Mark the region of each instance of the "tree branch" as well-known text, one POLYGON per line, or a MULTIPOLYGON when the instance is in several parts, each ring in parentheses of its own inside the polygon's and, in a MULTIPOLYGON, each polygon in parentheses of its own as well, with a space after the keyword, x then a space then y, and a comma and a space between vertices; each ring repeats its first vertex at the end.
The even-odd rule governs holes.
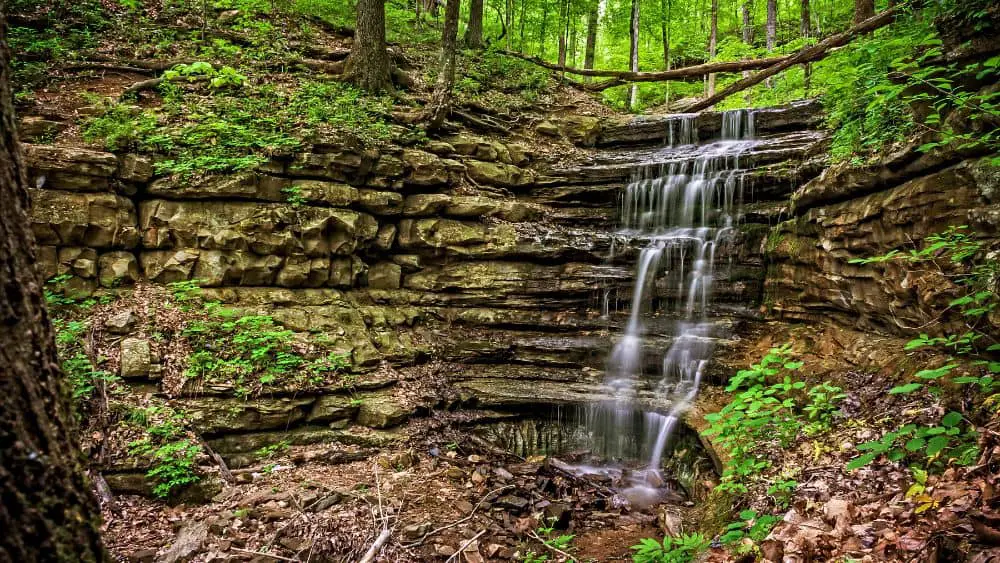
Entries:
POLYGON ((875 16, 864 21, 844 32, 830 36, 816 44, 805 48, 793 55, 751 76, 734 82, 716 94, 694 104, 685 111, 696 112, 709 108, 733 94, 740 92, 761 82, 795 65, 817 61, 823 58, 833 49, 847 44, 860 35, 869 33, 892 23, 905 6, 898 5, 880 13, 875 16))
MULTIPOLYGON (((551 70, 583 76, 598 77, 608 77, 617 79, 619 83, 630 82, 653 82, 698 77, 713 73, 735 72, 768 68, 790 58, 790 56, 774 57, 723 62, 707 63, 663 71, 641 72, 575 68, 548 62, 540 58, 507 51, 499 51, 499 53, 524 60, 551 70)), ((594 84, 587 84, 587 88, 601 89, 608 88, 611 81, 594 84)))

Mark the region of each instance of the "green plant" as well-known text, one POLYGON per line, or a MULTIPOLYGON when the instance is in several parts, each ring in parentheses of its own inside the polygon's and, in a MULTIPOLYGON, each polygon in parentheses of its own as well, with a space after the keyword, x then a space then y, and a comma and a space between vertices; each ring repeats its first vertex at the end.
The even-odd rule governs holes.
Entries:
POLYGON ((183 413, 166 406, 153 405, 148 407, 132 409, 129 413, 128 422, 142 429, 146 435, 142 438, 129 443, 128 450, 131 455, 143 456, 149 460, 150 467, 145 476, 154 484, 152 492, 159 498, 168 498, 179 488, 198 482, 200 478, 197 472, 196 459, 202 451, 201 446, 188 436, 185 430, 186 419, 183 413))
MULTIPOLYGON (((572 551, 572 542, 575 536, 567 534, 556 535, 553 527, 540 526, 534 536, 546 546, 552 549, 567 553, 572 551)), ((549 561, 548 555, 544 554, 537 554, 533 551, 529 550, 523 559, 523 563, 540 563, 549 561)))
POLYGON ((281 189, 281 191, 286 197, 286 202, 295 207, 300 207, 309 201, 302 195, 302 190, 301 186, 294 185, 289 187, 281 189))
POLYGON ((263 447, 259 449, 255 452, 257 456, 265 459, 269 459, 287 451, 290 447, 290 442, 286 441, 280 441, 278 443, 263 447))
POLYGON ((767 489, 767 494, 773 496, 777 505, 783 508, 787 508, 795 491, 798 486, 798 482, 790 479, 775 480, 767 489))
POLYGON ((740 370, 730 381, 726 391, 738 393, 719 412, 704 416, 711 426, 702 433, 712 438, 720 447, 724 447, 732 460, 721 478, 720 490, 733 492, 746 492, 746 480, 770 466, 770 462, 762 452, 761 443, 776 442, 783 447, 789 446, 804 425, 795 396, 806 384, 793 380, 790 374, 800 369, 803 364, 789 359, 790 346, 786 345, 770 350, 759 363, 746 370, 740 370), (776 382, 768 384, 769 379, 776 382))
POLYGON ((803 408, 810 422, 803 429, 806 436, 815 436, 828 429, 835 413, 838 409, 836 403, 847 397, 841 388, 834 386, 828 382, 824 382, 811 388, 808 393, 809 402, 803 408))
POLYGON ((756 544, 764 540, 776 524, 781 521, 781 517, 774 515, 759 515, 755 510, 745 510, 739 513, 739 520, 728 524, 718 541, 738 554, 751 553, 755 548, 756 544), (743 542, 748 538, 752 543, 743 542))
POLYGON ((640 543, 631 547, 635 552, 633 556, 634 563, 690 563, 703 551, 710 545, 710 541, 702 534, 697 533, 693 534, 684 534, 676 537, 668 536, 663 538, 662 542, 649 538, 641 539, 640 543))

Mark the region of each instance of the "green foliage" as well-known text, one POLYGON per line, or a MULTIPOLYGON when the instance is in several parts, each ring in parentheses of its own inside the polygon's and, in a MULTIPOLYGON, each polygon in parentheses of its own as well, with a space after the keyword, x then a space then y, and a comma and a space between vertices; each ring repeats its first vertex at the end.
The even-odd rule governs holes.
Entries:
MULTIPOLYGON (((537 531, 538 537, 547 547, 567 553, 572 551, 572 542, 575 536, 566 534, 556 535, 553 527, 540 526, 537 531)), ((525 555, 523 559, 523 563, 541 563, 549 561, 549 556, 546 554, 539 554, 529 550, 525 555)))
POLYGON ((755 510, 745 510, 739 513, 739 520, 731 523, 726 526, 725 530, 719 539, 720 543, 728 547, 737 554, 742 554, 751 552, 756 543, 763 541, 777 523, 781 521, 781 517, 774 515, 759 515, 755 510), (754 543, 747 544, 742 540, 749 539, 754 543))
POLYGON ((370 144, 385 142, 392 132, 385 120, 389 106, 388 100, 370 96, 340 82, 304 79, 293 85, 277 84, 253 85, 246 77, 230 67, 216 68, 206 62, 196 62, 189 65, 176 65, 168 74, 175 78, 160 85, 164 100, 162 107, 145 109, 121 104, 110 106, 102 114, 85 119, 82 124, 83 137, 90 142, 100 142, 110 150, 125 150, 161 154, 166 157, 156 163, 156 173, 178 175, 186 178, 251 169, 264 162, 270 154, 298 149, 317 139, 338 134, 351 134, 370 144), (200 77, 208 78, 215 94, 207 97, 187 88, 186 81, 200 77))
POLYGON ((129 413, 128 422, 144 430, 146 437, 128 443, 129 454, 147 458, 151 465, 146 474, 147 479, 154 483, 153 492, 157 497, 168 498, 178 489, 200 481, 197 471, 196 461, 203 448, 190 438, 184 428, 186 421, 184 414, 165 406, 152 406, 134 409, 129 413))
POLYGON ((290 447, 290 442, 284 440, 277 443, 266 446, 259 449, 255 452, 257 456, 266 459, 270 459, 287 451, 290 447))
MULTIPOLYGON (((730 381, 727 391, 736 393, 732 400, 717 413, 708 414, 704 417, 711 425, 702 434, 712 437, 719 446, 725 448, 731 459, 719 486, 722 491, 745 492, 748 480, 770 466, 761 444, 775 442, 782 447, 789 447, 805 424, 797 398, 806 383, 792 380, 791 374, 802 367, 802 363, 789 359, 790 346, 786 345, 770 350, 759 363, 746 370, 739 371, 730 381)), ((816 413, 813 423, 821 423, 824 419, 819 413, 832 416, 833 404, 840 399, 820 386, 812 397, 810 415, 816 413)))
MULTIPOLYGON (((992 339, 980 326, 997 305, 998 297, 994 290, 1000 271, 1000 266, 995 259, 978 260, 983 253, 982 243, 970 233, 967 226, 956 226, 926 239, 923 247, 905 253, 895 250, 881 256, 855 260, 851 262, 863 264, 892 262, 917 265, 931 263, 943 271, 948 267, 960 271, 954 277, 967 291, 966 295, 952 301, 950 305, 960 312, 968 329, 960 334, 945 334, 941 336, 920 335, 906 344, 906 350, 913 351, 928 348, 937 348, 953 354, 944 364, 919 370, 912 376, 917 380, 898 385, 889 390, 890 395, 907 395, 923 391, 937 393, 945 385, 975 385, 985 398, 983 405, 994 401, 995 395, 1000 389, 996 382, 996 374, 1000 373, 1000 362, 975 358, 1000 350, 998 344, 982 345, 992 339), (952 375, 958 370, 970 372, 959 376, 952 375)), ((883 455, 892 462, 910 458, 925 461, 935 468, 973 463, 977 453, 975 424, 965 424, 962 413, 952 411, 945 415, 938 424, 928 425, 909 423, 887 433, 879 440, 858 445, 857 449, 863 453, 846 465, 849 470, 860 468, 883 455)))
POLYGON ((78 353, 62 361, 61 367, 71 386, 72 397, 79 402, 89 399, 101 384, 108 385, 116 383, 120 378, 108 371, 96 369, 88 357, 82 353, 78 353))
POLYGON ((636 563, 691 563, 703 551, 709 547, 710 541, 701 534, 685 534, 675 537, 667 536, 660 542, 650 538, 641 539, 640 543, 631 547, 635 552, 632 559, 636 563))

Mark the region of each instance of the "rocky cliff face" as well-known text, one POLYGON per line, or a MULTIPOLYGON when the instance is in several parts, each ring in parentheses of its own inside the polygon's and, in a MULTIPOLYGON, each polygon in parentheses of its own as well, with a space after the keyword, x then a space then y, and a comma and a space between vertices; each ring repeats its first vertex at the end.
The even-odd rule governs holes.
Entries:
POLYGON ((970 234, 985 241, 987 248, 996 248, 1000 223, 999 178, 995 168, 973 155, 947 150, 921 156, 913 149, 890 156, 883 164, 863 169, 835 165, 797 191, 792 198, 792 218, 782 223, 770 239, 772 265, 767 278, 767 304, 778 318, 812 322, 830 320, 855 329, 902 335, 945 330, 949 325, 934 323, 961 292, 949 272, 926 268, 914 268, 898 262, 851 264, 851 260, 878 256, 894 250, 906 253, 919 247, 924 238, 944 231, 951 226, 967 226, 970 234))
MULTIPOLYGON (((600 398, 604 357, 626 316, 637 248, 616 241, 618 200, 633 167, 654 157, 668 132, 664 121, 562 121, 542 125, 539 130, 581 145, 602 144, 573 165, 549 166, 523 145, 467 136, 378 152, 348 141, 314 145, 309 153, 277 155, 256 170, 198 180, 156 177, 151 158, 33 144, 26 149, 34 188, 33 228, 40 244, 39 266, 47 277, 59 275, 70 294, 116 291, 143 280, 160 284, 197 279, 207 295, 241 311, 266 314, 293 331, 323 335, 350 356, 350 371, 361 375, 351 388, 327 388, 309 391, 273 389, 265 396, 243 399, 224 386, 163 387, 157 373, 169 346, 132 327, 121 330, 114 365, 137 391, 164 394, 190 414, 194 425, 229 462, 239 465, 257 448, 278 442, 338 441, 371 445, 399 437, 386 431, 423 407, 453 405, 504 408, 587 402, 600 398), (422 395, 420 405, 401 398, 404 388, 422 395), (424 389, 431 381, 445 384, 432 392, 424 389)), ((721 303, 713 315, 729 335, 756 315, 765 275, 764 245, 769 225, 786 215, 788 193, 822 169, 823 134, 811 132, 819 108, 806 104, 762 113, 757 132, 770 140, 746 156, 756 167, 746 180, 740 237, 716 256, 731 266, 716 284, 721 303)), ((705 113, 697 130, 705 139, 718 134, 721 117, 705 113)), ((108 478, 115 487, 128 490, 132 480, 108 478)), ((655 336, 667 344, 673 335, 664 327, 655 336)), ((658 287, 658 299, 669 299, 670 288, 658 287)), ((645 397, 652 405, 658 398, 649 390, 645 397)))

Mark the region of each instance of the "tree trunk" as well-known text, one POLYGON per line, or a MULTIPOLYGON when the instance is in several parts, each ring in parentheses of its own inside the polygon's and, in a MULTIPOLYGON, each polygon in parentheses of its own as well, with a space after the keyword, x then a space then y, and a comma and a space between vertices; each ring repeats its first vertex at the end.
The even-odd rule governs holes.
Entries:
POLYGON ((505 17, 507 33, 505 38, 507 51, 512 49, 512 45, 514 10, 514 0, 505 0, 505 17))
MULTIPOLYGON (((766 47, 768 54, 774 50, 776 42, 777 18, 777 0, 767 0, 766 33, 766 47)), ((770 77, 766 82, 767 88, 773 88, 773 80, 770 77)))
POLYGON ((81 465, 81 454, 72 436, 73 417, 65 378, 59 368, 53 332, 44 306, 42 282, 36 270, 36 244, 30 225, 26 170, 17 138, 12 104, 10 59, 3 12, 0 8, 0 202, 0 337, 0 499, 0 561, 16 562, 53 561, 109 561, 99 534, 100 513, 81 465))
POLYGON ((561 67, 566 65, 567 49, 567 37, 568 15, 569 4, 568 0, 559 0, 559 22, 558 45, 558 63, 561 67))
POLYGON ((385 0, 357 0, 356 11, 356 25, 354 41, 351 53, 345 62, 344 78, 362 88, 371 92, 392 91, 390 58, 386 48, 385 29, 385 0))
POLYGON ((547 25, 549 14, 549 4, 548 0, 542 0, 542 5, 543 15, 539 33, 539 58, 545 59, 547 30, 547 25))
MULTIPOLYGON (((638 53, 639 35, 640 5, 639 0, 632 0, 631 5, 630 36, 630 70, 633 72, 638 72, 638 53)), ((633 109, 637 106, 638 90, 638 84, 633 84, 631 88, 628 104, 629 109, 633 109)))
MULTIPOLYGON (((672 22, 671 18, 672 14, 672 0, 666 0, 665 14, 666 26, 664 34, 664 50, 665 68, 667 71, 671 70, 670 43, 672 22)), ((665 85, 665 90, 664 101, 669 111, 669 107, 671 96, 671 86, 669 82, 665 85)), ((661 8, 663 7, 662 0, 661 1, 661 8)))
MULTIPOLYGON (((588 16, 587 25, 587 32, 585 48, 584 69, 593 69, 595 63, 598 23, 599 0, 593 0, 588 16)), ((586 82, 590 82, 590 77, 585 77, 586 82)))
POLYGON ((574 14, 572 3, 569 9, 569 35, 568 56, 570 66, 576 66, 577 62, 578 32, 578 14, 574 14))
POLYGON ((467 47, 474 49, 479 49, 483 47, 483 28, 484 0, 471 0, 469 14, 469 18, 464 41, 467 47))
POLYGON ((433 131, 441 127, 450 112, 452 88, 455 80, 456 50, 459 14, 460 14, 460 0, 448 0, 445 9, 445 21, 442 33, 442 48, 438 74, 431 102, 430 115, 426 130, 433 131))
POLYGON ((525 35, 526 13, 526 6, 527 0, 521 0, 520 8, 519 29, 519 53, 525 53, 525 35))
MULTIPOLYGON (((713 60, 717 53, 718 16, 718 0, 712 0, 710 17, 711 19, 710 27, 709 50, 709 58, 713 60)), ((715 85, 716 75, 713 73, 708 75, 707 90, 707 96, 711 96, 715 94, 715 85)))
MULTIPOLYGON (((801 0, 800 21, 800 30, 803 38, 806 39, 810 37, 810 0, 801 0)), ((811 76, 811 64, 807 63, 803 65, 803 89, 804 97, 808 97, 810 88, 811 76)))
MULTIPOLYGON (((741 6, 742 24, 742 40, 747 46, 752 48, 753 38, 752 12, 753 8, 753 0, 745 0, 741 6)), ((750 71, 742 71, 742 78, 747 79, 750 75, 750 71)), ((749 91, 744 99, 749 106, 751 99, 749 91)))
POLYGON ((874 0, 855 0, 854 19, 854 23, 857 24, 865 20, 874 16, 875 12, 874 0))

